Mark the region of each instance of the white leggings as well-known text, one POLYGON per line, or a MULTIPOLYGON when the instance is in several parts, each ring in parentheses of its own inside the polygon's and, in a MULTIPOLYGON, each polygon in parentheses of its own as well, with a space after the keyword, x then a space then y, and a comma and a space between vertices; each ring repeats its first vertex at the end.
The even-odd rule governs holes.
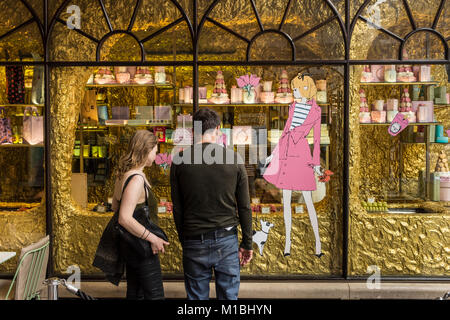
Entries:
MULTIPOLYGON (((283 190, 283 197, 285 232, 285 247, 284 254, 290 254, 291 242, 291 233, 292 221, 291 204, 292 190, 283 190)), ((315 238, 315 254, 318 255, 321 253, 321 243, 319 233, 318 223, 317 216, 312 199, 312 191, 302 191, 303 197, 306 203, 307 209, 314 234, 315 238)))

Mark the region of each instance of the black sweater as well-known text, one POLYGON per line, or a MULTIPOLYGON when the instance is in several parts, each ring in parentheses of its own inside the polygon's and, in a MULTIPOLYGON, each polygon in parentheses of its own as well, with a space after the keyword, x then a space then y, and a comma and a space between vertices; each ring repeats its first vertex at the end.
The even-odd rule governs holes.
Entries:
POLYGON ((194 145, 175 156, 171 168, 170 177, 174 219, 179 238, 182 244, 184 235, 196 235, 222 228, 241 225, 242 237, 241 247, 248 250, 252 250, 252 215, 249 198, 248 180, 244 164, 238 154, 232 150, 216 144, 204 143, 194 145), (216 159, 221 159, 222 162, 209 160, 201 155, 210 155, 216 159))

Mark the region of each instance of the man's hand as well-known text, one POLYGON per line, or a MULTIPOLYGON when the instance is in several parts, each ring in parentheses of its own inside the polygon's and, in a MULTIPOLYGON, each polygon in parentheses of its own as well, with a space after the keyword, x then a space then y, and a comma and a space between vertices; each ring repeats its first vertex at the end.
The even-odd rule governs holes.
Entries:
POLYGON ((239 255, 240 265, 243 266, 244 266, 250 262, 252 258, 253 254, 253 250, 247 250, 243 248, 239 248, 239 255))

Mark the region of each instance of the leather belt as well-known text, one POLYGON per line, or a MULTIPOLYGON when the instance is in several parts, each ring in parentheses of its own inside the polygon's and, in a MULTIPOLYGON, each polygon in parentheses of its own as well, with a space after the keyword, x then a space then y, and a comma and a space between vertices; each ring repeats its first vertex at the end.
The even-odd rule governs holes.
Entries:
POLYGON ((227 230, 224 228, 219 229, 207 232, 199 235, 185 236, 184 237, 185 240, 199 240, 216 239, 225 237, 230 235, 237 234, 237 229, 238 228, 234 227, 230 230, 227 230))

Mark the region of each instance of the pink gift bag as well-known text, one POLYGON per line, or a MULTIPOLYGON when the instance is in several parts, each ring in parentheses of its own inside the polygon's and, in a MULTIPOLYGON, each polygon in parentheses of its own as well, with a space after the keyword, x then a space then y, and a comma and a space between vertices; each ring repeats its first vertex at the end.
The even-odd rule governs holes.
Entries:
POLYGON ((43 116, 39 116, 38 111, 36 107, 27 107, 24 112, 24 114, 29 113, 31 115, 23 117, 23 140, 29 144, 32 145, 43 143, 44 137, 43 123, 44 121, 43 116))

